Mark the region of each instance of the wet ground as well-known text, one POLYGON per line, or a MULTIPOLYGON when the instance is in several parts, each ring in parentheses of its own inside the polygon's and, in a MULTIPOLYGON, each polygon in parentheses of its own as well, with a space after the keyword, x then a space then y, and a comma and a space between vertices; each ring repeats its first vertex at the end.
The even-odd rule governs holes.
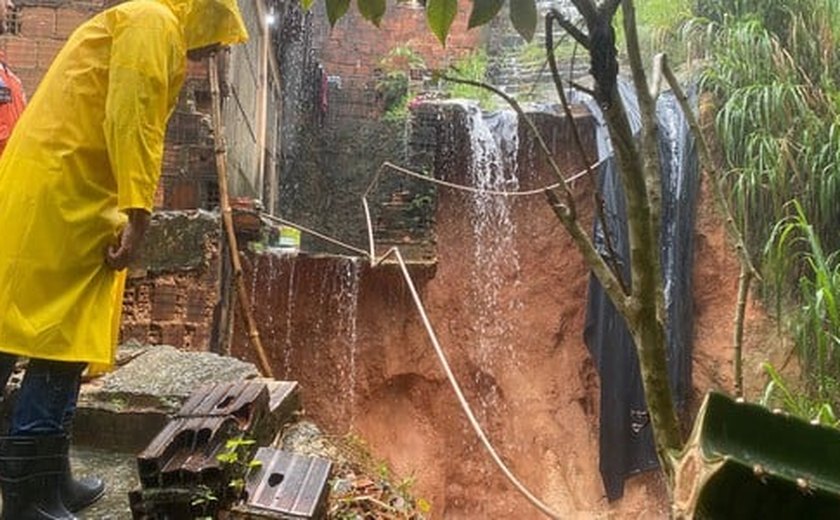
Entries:
POLYGON ((71 450, 71 462, 75 477, 81 477, 93 474, 104 479, 106 483, 106 494, 101 500, 89 508, 76 515, 82 520, 123 520, 131 518, 128 496, 128 492, 139 487, 139 481, 136 470, 136 454, 118 453, 85 447, 71 450))

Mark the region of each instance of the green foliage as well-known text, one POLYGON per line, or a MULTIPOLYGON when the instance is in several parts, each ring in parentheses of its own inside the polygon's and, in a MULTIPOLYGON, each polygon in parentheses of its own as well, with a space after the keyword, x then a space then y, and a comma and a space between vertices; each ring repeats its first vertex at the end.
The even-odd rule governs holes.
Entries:
MULTIPOLYGON (((702 22, 694 20, 695 28, 705 23, 705 35, 713 35, 711 59, 701 78, 702 87, 714 94, 720 107, 716 121, 717 132, 723 149, 729 190, 735 216, 753 251, 761 250, 773 231, 774 224, 795 215, 787 202, 796 197, 803 217, 814 226, 814 234, 828 251, 840 248, 840 236, 833 232, 834 224, 840 217, 840 171, 836 167, 840 158, 840 112, 837 81, 840 76, 840 63, 835 59, 840 41, 840 8, 835 0, 708 0, 695 2, 695 12, 704 17, 702 22)), ((792 272, 787 283, 792 287, 799 283, 799 267, 792 272)))
POLYGON ((384 114, 382 119, 389 120, 402 120, 408 115, 407 107, 410 96, 409 79, 411 69, 425 69, 425 61, 409 45, 394 47, 380 62, 380 67, 383 75, 376 84, 376 91, 383 105, 384 114))
POLYGON ((536 7, 534 0, 510 0, 510 19, 513 26, 517 31, 525 40, 530 42, 533 38, 536 27, 538 17, 536 7))
POLYGON ((468 23, 468 28, 471 29, 485 24, 491 21, 498 13, 504 4, 504 0, 474 0, 468 23))
MULTIPOLYGON (((829 411, 840 405, 840 389, 837 384, 840 379, 840 260, 839 251, 827 256, 814 228, 809 223, 800 204, 795 201, 791 203, 793 215, 778 223, 774 229, 766 251, 768 262, 776 276, 773 281, 777 287, 785 285, 786 279, 782 274, 793 270, 800 273, 796 297, 799 303, 788 315, 791 321, 794 338, 805 378, 806 403, 819 403, 815 406, 822 411, 824 403, 829 406, 829 411)), ((777 308, 781 308, 781 297, 777 297, 777 308)), ((808 406, 811 413, 814 406, 808 406)))
POLYGON ((770 363, 762 364, 770 379, 765 387, 760 403, 770 409, 778 406, 796 416, 814 423, 836 428, 840 428, 840 421, 834 411, 834 404, 823 400, 811 398, 808 393, 794 390, 791 386, 770 363))
POLYGON ((204 509, 211 507, 213 503, 218 502, 218 498, 212 489, 205 485, 198 485, 195 489, 191 505, 192 506, 204 509))
MULTIPOLYGON (((685 55, 684 42, 679 33, 679 28, 692 17, 691 8, 688 0, 648 0, 635 2, 637 28, 642 56, 646 59, 660 52, 666 52, 672 65, 677 65, 683 61, 685 55)), ((626 40, 624 35, 622 10, 618 10, 614 23, 618 45, 623 46, 626 40)))
MULTIPOLYGON (((461 59, 450 67, 454 77, 482 82, 484 81, 488 64, 488 59, 485 50, 478 50, 461 59)), ((491 109, 497 106, 498 98, 487 89, 475 86, 452 82, 447 82, 444 87, 445 92, 452 98, 477 100, 482 108, 491 109)))
MULTIPOLYGON (((458 0, 425 0, 425 13, 429 28, 444 47, 458 10, 458 0)), ((533 38, 538 19, 535 0, 510 0, 510 17, 513 25, 522 37, 529 41, 533 38)), ((488 23, 497 16, 505 0, 474 0, 468 26, 471 29, 488 23)), ((387 10, 387 0, 356 0, 359 13, 366 19, 378 27, 387 10)), ((348 12, 351 0, 325 0, 327 14, 331 27, 348 12)), ((301 6, 307 10, 313 5, 315 0, 302 0, 301 6)))
POLYGON ((457 13, 457 0, 427 0, 426 7, 426 14, 428 23, 431 30, 438 38, 442 45, 444 45, 448 34, 457 13))
POLYGON ((378 27, 380 22, 386 11, 386 0, 357 0, 357 4, 360 14, 367 20, 371 22, 378 27))
POLYGON ((350 5, 350 0, 325 0, 328 19, 331 26, 334 26, 337 21, 346 14, 350 5))
POLYGON ((228 484, 235 497, 239 497, 244 489, 246 476, 252 470, 261 466, 261 461, 252 459, 256 441, 239 436, 228 440, 223 451, 216 455, 217 460, 221 463, 223 468, 230 476, 228 484))

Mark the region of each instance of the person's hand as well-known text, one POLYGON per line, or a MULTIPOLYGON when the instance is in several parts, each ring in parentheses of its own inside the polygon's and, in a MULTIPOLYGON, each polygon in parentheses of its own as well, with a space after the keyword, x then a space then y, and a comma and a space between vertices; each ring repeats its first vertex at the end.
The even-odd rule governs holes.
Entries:
POLYGON ((109 267, 115 270, 123 270, 132 262, 140 251, 145 233, 150 219, 149 213, 141 209, 127 209, 129 220, 127 224, 121 232, 117 243, 109 245, 105 254, 105 264, 109 267))

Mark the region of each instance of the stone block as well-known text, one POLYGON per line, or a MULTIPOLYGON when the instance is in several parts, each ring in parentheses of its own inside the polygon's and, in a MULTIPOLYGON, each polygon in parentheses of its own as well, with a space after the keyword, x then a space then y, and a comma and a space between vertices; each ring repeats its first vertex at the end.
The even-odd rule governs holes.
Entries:
POLYGON ((138 451, 149 444, 165 425, 169 417, 177 411, 194 391, 205 384, 243 381, 259 376, 255 365, 232 358, 209 353, 181 352, 170 346, 150 347, 113 372, 83 385, 80 395, 74 428, 74 442, 81 445, 112 446, 114 450, 138 451))
POLYGON ((219 216, 202 210, 196 211, 187 211, 159 212, 155 213, 146 237, 144 248, 140 260, 132 267, 145 270, 151 273, 187 271, 209 267, 209 260, 207 252, 210 247, 208 243, 218 239, 220 231, 219 216))

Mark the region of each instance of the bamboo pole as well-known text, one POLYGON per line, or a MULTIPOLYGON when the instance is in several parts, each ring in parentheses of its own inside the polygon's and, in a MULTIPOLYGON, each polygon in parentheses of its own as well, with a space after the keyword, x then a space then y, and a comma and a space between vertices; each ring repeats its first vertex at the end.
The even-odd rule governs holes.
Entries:
POLYGON ((249 340, 257 354, 262 375, 266 377, 274 377, 264 349, 249 305, 250 301, 243 277, 243 272, 240 259, 232 216, 228 190, 227 157, 222 125, 220 91, 217 58, 215 52, 208 60, 211 99, 212 103, 212 121, 214 136, 215 153, 218 178, 219 199, 223 223, 229 248, 234 280, 236 286, 239 304, 244 319, 247 327, 249 340))

